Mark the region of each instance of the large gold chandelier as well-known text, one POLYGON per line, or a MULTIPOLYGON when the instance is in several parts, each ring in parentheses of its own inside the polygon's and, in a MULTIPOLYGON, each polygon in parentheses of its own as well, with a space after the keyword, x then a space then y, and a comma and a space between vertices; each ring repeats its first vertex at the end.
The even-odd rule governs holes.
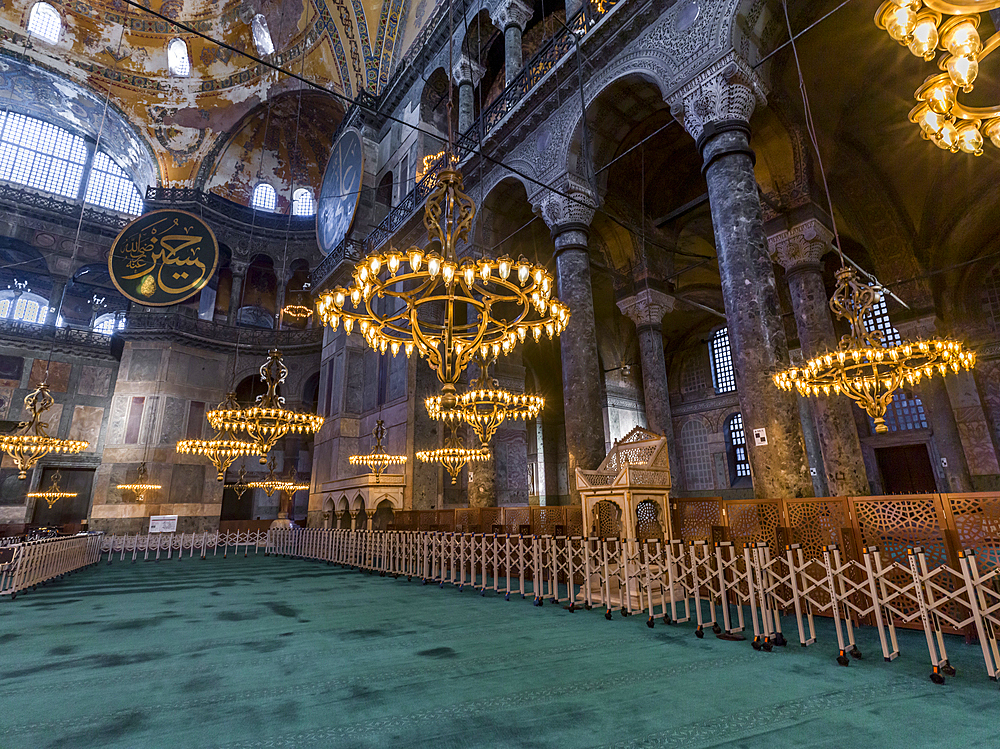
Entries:
POLYGON ((51 509, 57 500, 64 498, 70 498, 78 496, 78 492, 71 492, 63 491, 60 486, 61 472, 57 470, 51 475, 51 484, 49 488, 45 490, 33 492, 29 492, 27 496, 33 498, 41 498, 46 500, 49 509, 51 509))
POLYGON ((38 460, 53 452, 78 453, 89 447, 89 441, 62 439, 49 436, 47 432, 49 424, 41 420, 41 415, 55 403, 49 391, 47 383, 43 381, 37 388, 25 397, 24 404, 30 418, 18 424, 17 433, 9 435, 0 435, 0 450, 10 456, 18 470, 18 478, 24 480, 28 472, 38 460))
POLYGON ((267 464, 267 456, 279 439, 290 433, 314 434, 322 427, 324 417, 313 414, 303 413, 284 408, 284 398, 278 395, 277 389, 289 373, 279 350, 274 349, 269 352, 269 358, 260 368, 261 380, 267 384, 267 393, 258 397, 256 404, 242 409, 236 403, 224 404, 230 406, 210 411, 205 415, 213 427, 220 432, 246 432, 254 444, 256 453, 260 455, 260 464, 267 464))
POLYGON ((866 329, 864 319, 882 297, 878 288, 858 280, 852 267, 843 267, 836 273, 837 285, 829 304, 835 314, 849 322, 851 333, 842 338, 838 350, 812 358, 801 367, 793 367, 774 376, 774 382, 781 389, 790 390, 794 387, 802 396, 844 394, 853 400, 873 418, 876 432, 883 433, 889 431, 884 419, 887 408, 895 393, 904 383, 914 386, 924 377, 973 368, 976 353, 964 350, 962 343, 950 339, 922 340, 887 346, 882 331, 866 329))
POLYGON ((971 92, 978 74, 980 62, 1000 45, 1000 33, 994 34, 984 44, 979 35, 980 13, 1000 8, 1000 0, 886 0, 876 12, 875 23, 916 56, 928 61, 933 61, 938 50, 943 52, 936 64, 942 73, 930 76, 915 93, 917 104, 910 112, 909 119, 920 126, 923 137, 945 150, 982 155, 985 134, 1000 149, 1000 106, 984 107, 968 107, 957 100, 957 91, 971 92))
POLYGON ((149 492, 161 489, 161 485, 150 483, 148 480, 148 474, 145 460, 140 463, 137 472, 137 481, 134 483, 126 483, 117 485, 117 488, 122 491, 132 491, 135 495, 135 501, 140 502, 144 501, 145 497, 149 492))
MULTIPOLYGON (((192 439, 178 441, 176 447, 177 453, 202 455, 208 458, 217 471, 217 478, 220 482, 224 480, 225 473, 231 465, 238 458, 258 454, 259 448, 257 444, 236 439, 231 431, 220 431, 210 440, 192 439)), ((228 392, 223 402, 219 405, 218 410, 227 411, 235 411, 240 409, 234 392, 228 392)))
POLYGON ((448 168, 438 172, 436 186, 425 204, 424 222, 430 242, 425 249, 414 246, 403 253, 394 249, 370 255, 356 266, 351 290, 340 287, 320 295, 316 310, 324 323, 336 330, 341 321, 349 335, 356 325, 372 349, 395 356, 402 350, 408 358, 416 350, 436 372, 445 392, 454 392, 454 386, 473 356, 506 354, 530 333, 537 341, 543 333, 552 338, 565 330, 570 310, 553 296, 555 282, 546 269, 523 258, 515 262, 509 257, 458 260, 456 243, 467 239, 477 206, 464 192, 461 172, 448 168))
POLYGON ((436 462, 444 465, 451 477, 451 483, 456 484, 459 473, 466 463, 485 462, 492 456, 488 447, 468 448, 464 446, 464 441, 458 433, 456 428, 452 426, 449 437, 445 439, 444 447, 433 450, 418 451, 415 456, 422 462, 436 462))
POLYGON ((505 420, 527 419, 536 418, 544 405, 544 399, 540 396, 512 392, 499 387, 499 383, 488 376, 488 369, 493 360, 476 357, 480 370, 480 377, 469 390, 449 398, 447 394, 432 396, 425 399, 425 405, 431 418, 451 423, 463 421, 471 425, 480 442, 485 446, 492 439, 497 429, 505 420))
POLYGON ((374 475, 376 483, 380 483, 380 475, 391 465, 403 465, 408 458, 404 455, 389 455, 381 443, 387 433, 382 419, 378 419, 372 434, 375 438, 376 442, 370 453, 353 455, 349 456, 349 464, 354 465, 366 465, 374 475))

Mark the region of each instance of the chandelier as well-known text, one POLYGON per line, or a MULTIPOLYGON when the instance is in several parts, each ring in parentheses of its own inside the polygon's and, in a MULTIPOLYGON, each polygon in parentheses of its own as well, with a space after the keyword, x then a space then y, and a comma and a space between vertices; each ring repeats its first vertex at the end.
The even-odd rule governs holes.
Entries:
POLYGON ((881 299, 880 288, 859 281, 851 267, 842 267, 836 274, 837 286, 830 301, 830 307, 836 315, 848 321, 852 332, 842 338, 838 350, 812 358, 804 366, 791 368, 774 376, 774 385, 789 392, 793 387, 803 396, 844 394, 853 400, 872 417, 877 433, 889 431, 884 419, 887 408, 895 393, 903 384, 916 385, 924 377, 973 368, 976 353, 964 350, 962 343, 950 339, 920 340, 887 346, 882 331, 866 329, 864 319, 881 299))
POLYGON ((247 472, 245 466, 241 465, 238 474, 238 481, 224 485, 233 489, 236 493, 239 499, 241 500, 244 493, 250 488, 247 484, 246 479, 247 472))
POLYGON ((18 470, 18 478, 24 480, 27 476, 27 471, 33 467, 37 461, 50 453, 78 453, 89 447, 89 441, 62 439, 49 436, 47 432, 49 424, 41 420, 41 415, 55 403, 49 391, 47 383, 43 381, 37 388, 26 396, 24 400, 25 409, 31 417, 27 421, 19 422, 16 433, 8 435, 0 435, 0 450, 10 456, 18 470))
POLYGON ((537 417, 544 404, 544 399, 540 396, 513 392, 500 388, 498 382, 488 376, 488 367, 493 361, 476 356, 480 370, 480 377, 469 390, 449 398, 447 394, 432 396, 425 399, 425 405, 431 418, 448 422, 463 421, 470 424, 482 444, 489 444, 500 424, 509 419, 521 419, 526 420, 537 417))
POLYGON ((290 493, 294 493, 295 491, 309 489, 310 485, 295 482, 293 479, 283 479, 279 478, 274 475, 274 461, 272 457, 268 463, 269 467, 268 475, 264 480, 247 482, 245 484, 245 488, 259 488, 264 490, 268 497, 273 496, 275 492, 282 491, 290 493))
POLYGON ((311 308, 300 304, 289 304, 282 308, 282 314, 297 320, 307 319, 312 315, 313 311, 311 308))
MULTIPOLYGON (((183 454, 195 454, 207 457, 216 469, 218 481, 223 481, 225 472, 237 458, 252 455, 258 453, 258 446, 254 443, 237 440, 231 431, 217 431, 216 435, 210 440, 193 439, 178 441, 176 445, 176 452, 183 454)), ((218 410, 231 411, 240 410, 234 392, 229 392, 223 402, 219 405, 218 410)))
POLYGON ((1000 33, 992 35, 984 44, 979 35, 980 13, 1000 8, 1000 0, 888 0, 879 7, 874 22, 914 55, 928 61, 934 60, 937 50, 943 51, 936 64, 943 73, 930 76, 915 93, 917 104, 909 114, 909 119, 920 127, 923 137, 944 150, 982 155, 985 135, 1000 149, 1000 106, 984 107, 968 107, 957 100, 958 89, 967 94, 972 91, 978 74, 980 62, 1000 45, 1000 33))
POLYGON ((446 439, 443 447, 434 450, 418 451, 415 456, 422 462, 435 462, 443 464, 451 476, 451 483, 456 485, 458 476, 461 470, 467 463, 488 461, 491 456, 491 452, 487 447, 473 448, 465 448, 463 439, 458 435, 456 427, 452 426, 450 430, 450 436, 446 439))
POLYGON ((51 509, 57 500, 64 498, 69 498, 78 496, 78 492, 68 492, 61 490, 60 486, 61 474, 59 470, 56 470, 51 477, 51 484, 49 489, 43 491, 29 492, 26 496, 34 498, 42 498, 46 500, 49 509, 51 509))
POLYGON ((260 464, 267 464, 267 455, 279 439, 290 433, 314 434, 322 427, 324 417, 313 414, 303 413, 284 408, 284 398, 277 393, 278 386, 283 383, 288 373, 279 350, 274 349, 269 352, 269 358, 260 368, 261 380, 267 384, 267 393, 258 397, 255 405, 240 409, 236 403, 226 403, 218 409, 208 412, 206 416, 213 428, 220 432, 246 432, 254 444, 254 452, 260 455, 260 464))
POLYGON ((137 473, 137 482, 117 485, 117 488, 122 491, 130 491, 135 493, 135 501, 140 502, 144 501, 145 496, 148 492, 161 489, 161 485, 153 484, 148 482, 147 470, 145 461, 140 463, 137 473))
POLYGON ((509 257, 459 260, 455 245, 467 239, 477 206, 463 191, 462 173, 449 167, 438 172, 434 190, 427 199, 423 220, 430 240, 426 248, 412 247, 404 253, 391 248, 383 253, 374 253, 356 265, 351 290, 340 287, 320 295, 316 309, 322 322, 335 330, 342 320, 348 335, 356 325, 372 349, 395 356, 402 350, 408 358, 416 350, 435 370, 445 392, 454 392, 454 386, 475 354, 496 356, 509 353, 516 343, 525 340, 529 332, 537 341, 544 332, 550 339, 565 330, 570 310, 553 296, 554 280, 545 268, 521 258, 515 262, 509 257))
POLYGON ((372 434, 377 442, 368 455, 349 455, 349 464, 354 465, 366 465, 375 476, 376 483, 379 483, 381 474, 391 465, 400 465, 405 463, 407 459, 405 455, 389 455, 383 447, 382 442, 387 432, 382 419, 378 419, 372 434))

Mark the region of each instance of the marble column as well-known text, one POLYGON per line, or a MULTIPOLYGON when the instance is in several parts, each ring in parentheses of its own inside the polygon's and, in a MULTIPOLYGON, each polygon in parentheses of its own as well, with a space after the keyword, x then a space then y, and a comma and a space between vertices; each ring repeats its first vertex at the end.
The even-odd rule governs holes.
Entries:
POLYGON ((695 139, 703 159, 738 394, 746 435, 756 497, 790 498, 814 495, 795 396, 777 389, 772 380, 773 373, 788 366, 788 352, 775 280, 762 220, 762 214, 754 168, 755 156, 749 144, 749 121, 758 100, 764 101, 763 89, 756 72, 732 52, 685 84, 671 98, 671 111, 695 139))
MULTIPOLYGON (((771 235, 768 240, 774 260, 784 268, 803 357, 807 360, 824 353, 837 350, 838 346, 823 277, 823 266, 820 258, 831 248, 832 234, 818 219, 812 218, 771 235)), ((833 495, 867 495, 870 491, 854 417, 850 410, 854 406, 846 397, 833 395, 805 399, 813 416, 821 452, 827 490, 833 495)))
POLYGON ((61 313, 63 298, 67 282, 67 279, 53 278, 52 285, 49 295, 49 314, 52 317, 46 316, 46 323, 51 319, 51 323, 54 325, 58 322, 58 318, 61 313))
POLYGON ((232 279, 229 303, 228 318, 229 324, 236 324, 238 311, 241 305, 243 286, 247 265, 246 263, 241 263, 233 262, 231 265, 232 275, 232 279))
MULTIPOLYGON (((601 375, 596 340, 596 330, 588 248, 589 226, 594 210, 551 192, 543 198, 541 212, 551 230, 555 246, 557 296, 570 309, 570 318, 567 328, 559 338, 561 354, 563 393, 570 496, 573 504, 580 504, 580 496, 576 489, 575 468, 596 469, 605 456, 601 375)), ((597 206, 589 194, 579 191, 576 196, 591 205, 597 206)))
POLYGON ((510 86, 520 72, 523 66, 522 34, 527 24, 533 16, 533 9, 521 0, 502 0, 494 12, 492 20, 497 27, 503 29, 505 48, 505 85, 510 86))
POLYGON ((680 466, 673 432, 667 375, 663 348, 662 325, 663 316, 673 310, 675 298, 654 289, 645 289, 637 294, 617 302, 619 309, 635 323, 638 337, 646 417, 650 430, 663 435, 666 439, 672 475, 680 476, 680 466))
POLYGON ((475 120, 475 110, 474 91, 485 72, 485 68, 467 56, 463 54, 455 64, 452 71, 453 79, 458 88, 458 135, 465 133, 473 124, 475 120))
POLYGON ((933 433, 933 439, 940 465, 935 466, 935 471, 944 478, 946 486, 942 487, 945 492, 974 492, 967 460, 951 402, 943 376, 935 375, 922 380, 919 386, 919 393, 933 433))

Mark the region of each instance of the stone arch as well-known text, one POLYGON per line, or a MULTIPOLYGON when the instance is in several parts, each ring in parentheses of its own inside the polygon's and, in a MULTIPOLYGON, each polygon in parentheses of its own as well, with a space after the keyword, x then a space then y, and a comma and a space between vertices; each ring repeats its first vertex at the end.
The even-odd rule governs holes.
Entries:
POLYGON ((393 501, 387 497, 374 501, 375 509, 371 519, 371 530, 388 530, 389 525, 393 524, 394 511, 395 509, 393 501))
POLYGON ((335 518, 334 515, 335 507, 333 498, 329 495, 327 495, 323 503, 322 507, 323 529, 332 529, 335 518))
POLYGON ((594 535, 603 538, 621 538, 624 527, 622 522, 623 518, 622 507, 617 503, 609 499, 597 501, 592 508, 591 527, 594 535))
POLYGON ((260 328, 273 328, 277 301, 277 287, 278 281, 274 260, 268 255, 262 253, 254 256, 247 268, 237 318, 237 323, 260 328))
POLYGON ((539 261, 544 263, 551 254, 554 248, 548 228, 535 213, 529 200, 526 186, 522 180, 515 175, 508 174, 492 186, 482 201, 478 216, 478 231, 474 230, 471 235, 473 242, 480 243, 489 254, 496 256, 506 254, 515 260, 522 254, 533 262, 537 253, 539 261))
POLYGON ((645 540, 656 539, 663 540, 664 536, 663 525, 659 504, 652 500, 646 499, 637 503, 635 510, 635 520, 636 536, 638 540, 645 540))

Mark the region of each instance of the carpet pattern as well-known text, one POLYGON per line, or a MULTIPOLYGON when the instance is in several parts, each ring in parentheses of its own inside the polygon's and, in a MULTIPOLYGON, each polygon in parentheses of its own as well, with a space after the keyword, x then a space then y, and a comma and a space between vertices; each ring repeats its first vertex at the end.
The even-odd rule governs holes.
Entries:
POLYGON ((949 654, 960 673, 942 686, 932 684, 922 632, 900 632, 901 658, 883 664, 874 630, 861 629, 857 640, 866 657, 846 668, 835 665, 836 641, 831 622, 818 620, 818 644, 756 653, 748 644, 694 638, 692 624, 647 628, 643 617, 605 619, 600 612, 576 611, 492 595, 378 577, 317 563, 259 556, 102 564, 0 604, 0 747, 216 747, 220 749, 279 747, 626 747, 630 749, 725 747, 1000 747, 999 692, 986 676, 977 647, 949 637, 949 654))

